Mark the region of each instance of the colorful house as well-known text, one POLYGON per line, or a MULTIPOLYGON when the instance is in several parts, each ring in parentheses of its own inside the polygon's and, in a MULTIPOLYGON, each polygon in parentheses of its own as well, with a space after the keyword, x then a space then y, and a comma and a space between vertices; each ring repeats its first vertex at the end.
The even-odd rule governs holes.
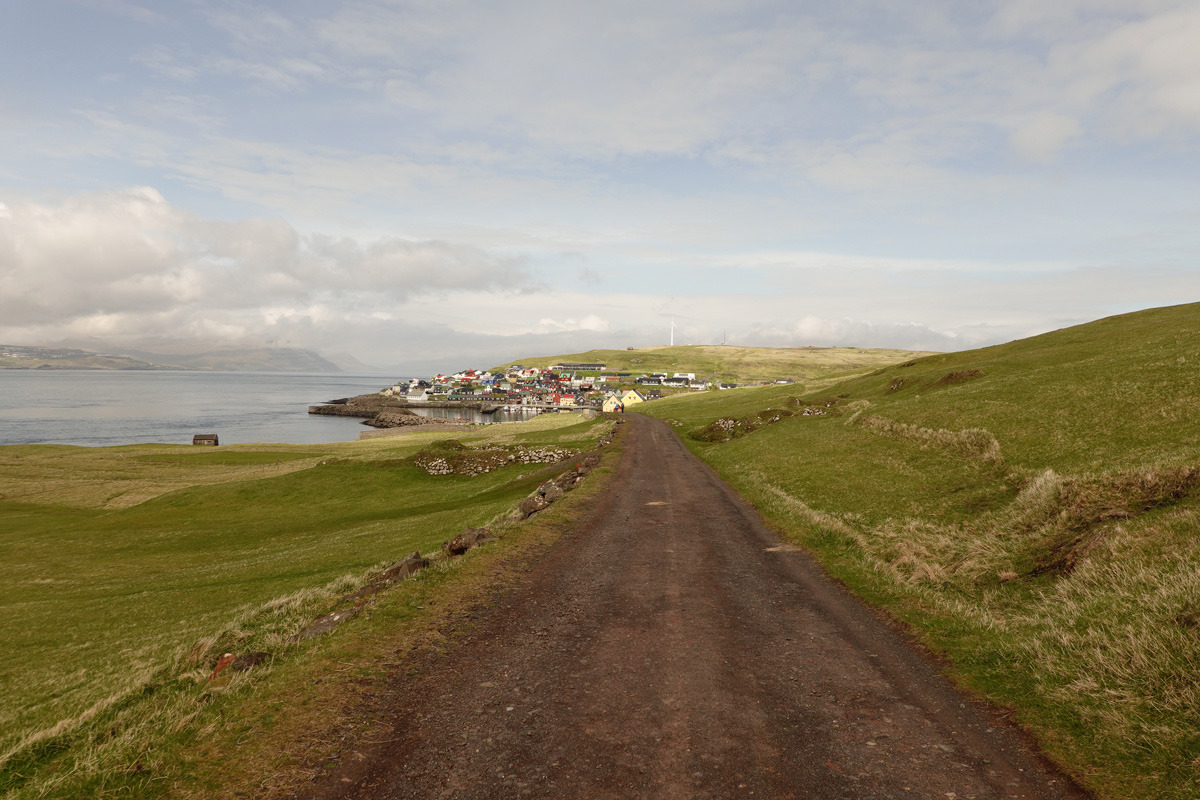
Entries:
POLYGON ((605 396, 602 406, 602 411, 609 413, 623 412, 624 407, 617 393, 613 392, 605 396))
POLYGON ((628 408, 630 405, 645 402, 646 398, 637 391, 630 389, 623 393, 620 397, 620 401, 624 407, 628 408))

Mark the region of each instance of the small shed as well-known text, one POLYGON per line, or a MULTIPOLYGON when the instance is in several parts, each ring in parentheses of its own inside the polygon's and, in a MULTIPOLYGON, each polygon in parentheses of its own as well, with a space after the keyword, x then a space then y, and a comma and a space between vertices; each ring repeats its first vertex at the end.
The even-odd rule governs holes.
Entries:
POLYGON ((218 434, 198 434, 193 437, 193 445, 219 446, 218 434))

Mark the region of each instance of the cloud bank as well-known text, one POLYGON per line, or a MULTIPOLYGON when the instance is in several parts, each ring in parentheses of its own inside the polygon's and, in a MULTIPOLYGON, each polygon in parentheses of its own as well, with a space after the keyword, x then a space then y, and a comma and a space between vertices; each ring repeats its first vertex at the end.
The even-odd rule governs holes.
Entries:
POLYGON ((544 251, 483 248, 456 240, 383 238, 365 241, 319 233, 302 233, 283 220, 254 218, 230 222, 202 218, 177 208, 151 187, 74 195, 50 203, 18 198, 0 206, 0 343, 32 344, 88 339, 152 349, 155 342, 296 346, 327 353, 348 351, 370 364, 448 366, 454 361, 480 364, 544 352, 666 344, 675 321, 677 343, 777 346, 837 345, 950 351, 1000 342, 1125 309, 1112 301, 1142 306, 1169 303, 1174 296, 1200 292, 1200 275, 1183 267, 1143 271, 1135 288, 1122 268, 1019 263, 996 269, 994 263, 857 257, 793 251, 750 252, 680 261, 675 254, 660 255, 656 268, 676 289, 669 293, 641 289, 630 273, 617 286, 584 280, 574 287, 563 286, 544 251), (702 290, 715 280, 734 288, 719 294, 702 290))
POLYGON ((435 298, 458 291, 519 292, 535 285, 534 277, 519 259, 493 256, 467 245, 431 240, 382 239, 365 243, 321 234, 302 235, 285 221, 258 219, 224 222, 202 219, 173 207, 154 188, 140 187, 124 191, 72 196, 53 206, 28 201, 5 204, 0 215, 0 280, 6 288, 0 296, 0 331, 12 338, 95 336, 121 341, 168 335, 174 338, 194 336, 230 344, 279 339, 279 330, 318 328, 339 317, 395 318, 398 309, 414 298, 435 298))
POLYGON ((23 79, 8 87, 0 144, 0 341, 40 344, 87 335, 129 343, 168 338, 346 351, 379 365, 438 355, 458 362, 478 355, 666 343, 672 318, 680 340, 786 345, 843 344, 952 349, 1000 341, 1135 308, 1197 299, 1200 217, 1194 188, 1200 176, 1200 8, 1185 0, 1097 0, 798 4, 781 0, 631 3, 346 0, 332 5, 235 0, 155 6, 136 0, 74 0, 70 16, 52 4, 28 4, 10 15, 0 68, 23 79))

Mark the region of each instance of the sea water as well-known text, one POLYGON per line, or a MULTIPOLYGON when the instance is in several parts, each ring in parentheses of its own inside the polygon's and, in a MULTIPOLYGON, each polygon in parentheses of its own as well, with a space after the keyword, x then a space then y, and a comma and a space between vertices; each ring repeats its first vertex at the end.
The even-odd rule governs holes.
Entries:
POLYGON ((52 370, 0 370, 0 445, 44 443, 97 446, 148 443, 191 444, 194 434, 217 433, 222 445, 255 442, 318 443, 355 440, 365 428, 357 418, 308 415, 307 407, 335 399, 379 391, 393 384, 397 376, 334 374, 176 371, 52 370))

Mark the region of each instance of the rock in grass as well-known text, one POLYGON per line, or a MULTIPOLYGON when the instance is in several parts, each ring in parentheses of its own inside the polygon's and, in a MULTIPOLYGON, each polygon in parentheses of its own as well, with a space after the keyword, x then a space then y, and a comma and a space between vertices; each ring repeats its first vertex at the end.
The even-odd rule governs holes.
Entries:
POLYGON ((581 460, 558 476, 543 483, 534 493, 522 500, 518 506, 519 516, 524 519, 546 508, 580 483, 585 476, 600 463, 599 457, 594 454, 581 460))
POLYGON ((552 503, 561 498, 564 493, 563 489, 553 480, 545 483, 539 487, 538 492, 545 499, 548 504, 552 503))
POLYGON ((422 557, 418 550, 414 553, 386 569, 380 576, 379 580, 387 584, 395 583, 409 577, 429 565, 429 559, 422 557))
POLYGON ((538 493, 532 495, 523 499, 518 506, 518 510, 522 518, 526 518, 546 508, 549 504, 545 497, 538 493))
POLYGON ((331 631, 343 622, 357 614, 359 608, 355 607, 318 616, 311 624, 297 635, 296 639, 303 639, 318 636, 331 631))
POLYGON ((444 551, 451 556, 460 556, 469 550, 496 539, 489 528, 479 528, 477 529, 468 529, 442 545, 444 551))

